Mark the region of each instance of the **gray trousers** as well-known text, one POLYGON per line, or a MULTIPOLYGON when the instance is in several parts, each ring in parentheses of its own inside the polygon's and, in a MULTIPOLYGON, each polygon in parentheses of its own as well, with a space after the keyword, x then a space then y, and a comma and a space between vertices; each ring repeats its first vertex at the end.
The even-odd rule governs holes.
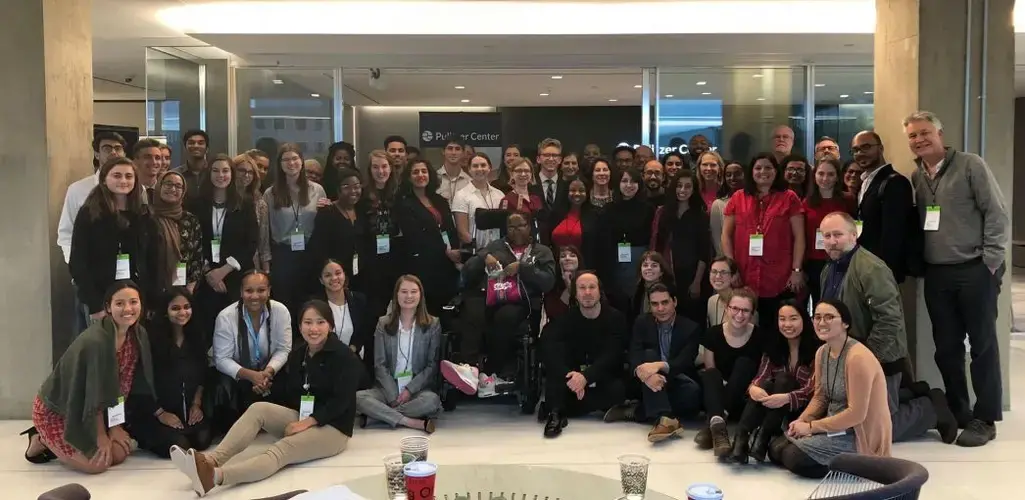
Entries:
POLYGON ((441 411, 442 406, 439 396, 430 390, 424 390, 411 397, 410 401, 395 407, 390 407, 379 387, 371 389, 358 391, 356 397, 357 411, 371 419, 377 420, 386 423, 392 427, 397 427, 403 418, 418 418, 433 417, 441 411))
POLYGON ((887 393, 892 426, 892 434, 894 443, 917 438, 936 426, 937 422, 937 416, 931 401, 928 397, 919 397, 903 403, 898 399, 902 380, 902 373, 895 374, 886 376, 887 393))

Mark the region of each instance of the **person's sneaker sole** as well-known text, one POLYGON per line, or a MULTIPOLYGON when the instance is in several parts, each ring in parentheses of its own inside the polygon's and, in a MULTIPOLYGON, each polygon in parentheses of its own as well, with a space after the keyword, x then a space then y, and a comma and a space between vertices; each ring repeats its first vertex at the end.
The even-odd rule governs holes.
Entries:
POLYGON ((454 387, 461 392, 467 395, 477 395, 477 386, 474 384, 462 378, 454 363, 446 360, 441 363, 441 369, 443 377, 454 387))

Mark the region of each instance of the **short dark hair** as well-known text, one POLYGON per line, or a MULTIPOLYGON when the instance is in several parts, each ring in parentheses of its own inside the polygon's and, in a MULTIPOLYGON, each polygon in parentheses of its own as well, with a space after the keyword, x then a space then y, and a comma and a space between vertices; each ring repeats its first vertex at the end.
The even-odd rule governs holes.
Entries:
POLYGON ((189 140, 193 137, 198 135, 203 137, 205 142, 209 145, 209 136, 206 131, 199 129, 192 129, 185 132, 182 136, 182 144, 186 145, 189 140))
POLYGON ((605 305, 607 302, 604 287, 597 271, 590 269, 579 269, 572 275, 569 292, 570 306, 575 307, 579 305, 576 296, 576 289, 577 283, 580 277, 587 274, 592 275, 596 278, 598 284, 599 294, 599 302, 605 305))
POLYGON ((467 146, 466 142, 459 138, 455 136, 452 137, 445 142, 446 149, 450 145, 456 145, 463 149, 467 146))
POLYGON ((408 146, 406 139, 401 136, 397 135, 390 135, 384 139, 383 144, 383 148, 387 148, 389 144, 393 142, 397 142, 401 143, 404 147, 408 146))
POLYGON ((139 154, 143 149, 156 148, 160 149, 162 145, 158 140, 151 138, 145 138, 141 139, 135 143, 132 149, 132 158, 136 159, 139 154))
POLYGON ((675 291, 665 284, 661 282, 656 282, 646 289, 646 295, 649 301, 652 294, 657 293, 663 292, 668 294, 673 299, 677 298, 675 291))
POLYGON ((770 188, 770 192, 783 192, 789 189, 783 176, 779 169, 779 165, 772 153, 766 152, 762 152, 755 155, 751 160, 745 170, 744 186, 743 191, 751 196, 757 196, 757 186, 753 174, 753 168, 759 160, 766 160, 770 162, 774 170, 776 170, 776 175, 770 188))
POLYGON ((632 147, 624 145, 623 145, 616 147, 613 151, 613 158, 619 154, 617 153, 624 151, 628 152, 633 156, 635 155, 635 151, 632 147))
POLYGON ((264 158, 270 160, 270 155, 266 152, 262 150, 258 149, 248 149, 244 154, 248 155, 254 158, 264 158))
POLYGON ((94 152, 99 153, 101 142, 106 141, 117 141, 122 147, 126 147, 126 141, 123 136, 116 132, 106 131, 102 131, 95 134, 92 144, 93 150, 94 152))

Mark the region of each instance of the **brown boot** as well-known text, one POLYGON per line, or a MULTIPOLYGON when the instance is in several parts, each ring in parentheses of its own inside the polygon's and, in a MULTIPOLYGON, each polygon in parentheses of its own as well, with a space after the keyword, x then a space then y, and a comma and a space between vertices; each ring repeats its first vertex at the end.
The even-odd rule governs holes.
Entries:
POLYGON ((683 436, 684 430, 677 419, 668 417, 661 417, 654 425, 648 434, 647 440, 652 443, 658 443, 674 436, 683 436))
POLYGON ((215 487, 214 474, 215 465, 212 460, 208 459, 204 454, 189 449, 189 454, 191 455, 194 468, 190 468, 187 472, 193 484, 194 491, 201 497, 210 492, 215 487))

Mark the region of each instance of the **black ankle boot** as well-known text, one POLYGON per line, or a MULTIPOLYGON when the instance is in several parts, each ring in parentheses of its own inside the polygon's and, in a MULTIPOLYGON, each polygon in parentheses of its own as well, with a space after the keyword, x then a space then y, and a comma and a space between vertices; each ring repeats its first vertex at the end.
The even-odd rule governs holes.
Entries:
POLYGON ((756 432, 753 437, 751 448, 749 454, 750 457, 761 463, 765 461, 771 437, 770 432, 763 427, 760 427, 756 432))
POLYGON ((748 464, 750 432, 742 429, 738 429, 734 436, 730 460, 739 464, 748 464))

